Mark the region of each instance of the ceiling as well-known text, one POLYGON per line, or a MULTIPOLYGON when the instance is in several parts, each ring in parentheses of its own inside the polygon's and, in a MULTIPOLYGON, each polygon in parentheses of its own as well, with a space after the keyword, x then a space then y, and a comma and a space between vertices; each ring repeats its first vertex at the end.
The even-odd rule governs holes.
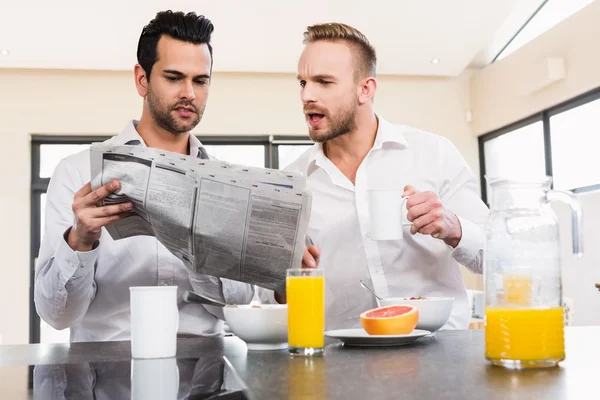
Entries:
POLYGON ((298 57, 302 49, 302 34, 306 26, 315 23, 335 21, 351 24, 365 33, 378 52, 378 74, 407 75, 453 76, 461 73, 488 44, 521 0, 320 0, 252 0, 207 0, 203 1, 183 0, 111 0, 95 1, 69 0, 4 0, 0 5, 0 49, 9 49, 10 55, 0 55, 0 68, 45 68, 111 70, 131 70, 134 64, 137 43, 142 27, 160 10, 169 9, 187 11, 193 10, 210 18, 214 23, 213 45, 215 53, 214 67, 216 71, 241 72, 295 73, 298 57), (431 63, 432 59, 440 59, 438 64, 431 63))

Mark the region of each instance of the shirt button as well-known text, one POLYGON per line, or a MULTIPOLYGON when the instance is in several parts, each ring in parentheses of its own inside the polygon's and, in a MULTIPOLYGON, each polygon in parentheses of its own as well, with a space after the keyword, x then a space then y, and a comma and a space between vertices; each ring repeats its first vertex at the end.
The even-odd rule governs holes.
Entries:
POLYGON ((367 232, 365 236, 368 238, 372 237, 371 236, 370 232, 367 232))

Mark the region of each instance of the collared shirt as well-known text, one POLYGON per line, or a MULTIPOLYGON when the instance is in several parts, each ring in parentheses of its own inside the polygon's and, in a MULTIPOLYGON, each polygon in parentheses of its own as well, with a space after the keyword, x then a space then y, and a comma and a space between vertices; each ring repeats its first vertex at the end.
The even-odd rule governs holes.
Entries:
POLYGON ((324 269, 326 285, 326 329, 360 328, 360 313, 377 306, 375 298, 360 286, 360 280, 370 283, 380 297, 445 296, 454 298, 453 311, 444 329, 467 329, 470 318, 470 307, 459 264, 475 272, 482 273, 483 226, 489 210, 479 197, 475 178, 463 158, 448 139, 407 126, 395 125, 378 116, 379 124, 374 145, 359 167, 354 184, 324 155, 321 144, 315 144, 286 169, 306 173, 307 187, 312 191, 313 199, 308 234, 321 251, 320 266, 324 269), (458 216, 462 229, 462 239, 455 249, 440 240, 423 234, 411 235, 408 226, 404 227, 403 240, 375 241, 370 238, 368 189, 403 189, 408 183, 420 191, 432 191, 438 194, 443 205, 458 216))
MULTIPOLYGON (((130 340, 130 309, 129 286, 178 286, 179 310, 179 333, 211 336, 223 333, 222 314, 211 308, 211 312, 201 305, 183 302, 181 298, 185 290, 193 290, 232 304, 246 304, 252 300, 254 289, 251 285, 204 275, 190 274, 181 261, 173 255, 154 237, 140 236, 114 241, 103 227, 99 245, 90 252, 73 251, 65 239, 65 232, 73 225, 74 217, 72 209, 74 194, 91 179, 89 150, 64 158, 55 169, 47 191, 45 218, 45 231, 36 266, 34 298, 37 311, 41 318, 56 329, 70 328, 71 342, 89 341, 130 340)), ((144 142, 136 130, 137 121, 130 121, 120 134, 104 142, 111 145, 135 144, 145 146, 144 142)), ((190 135, 190 154, 203 158, 208 158, 200 142, 194 135, 190 135)))

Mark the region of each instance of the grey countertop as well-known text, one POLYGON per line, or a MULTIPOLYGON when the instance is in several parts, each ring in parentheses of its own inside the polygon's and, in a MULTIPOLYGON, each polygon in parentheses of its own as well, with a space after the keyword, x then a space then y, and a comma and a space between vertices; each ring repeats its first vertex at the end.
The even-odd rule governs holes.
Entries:
MULTIPOLYGON (((579 399, 598 398, 596 381, 600 375, 600 367, 597 360, 600 355, 600 327, 570 327, 565 329, 567 358, 558 368, 522 371, 511 371, 492 366, 484 359, 484 331, 443 331, 431 338, 424 338, 408 346, 381 348, 352 348, 330 341, 323 357, 305 358, 291 357, 284 351, 249 352, 239 338, 179 338, 177 363, 180 382, 180 398, 184 398, 192 386, 213 393, 220 388, 230 389, 229 394, 247 386, 247 396, 252 399, 522 399, 579 399), (232 363, 233 371, 226 367, 226 362, 232 363)), ((94 372, 93 386, 87 393, 100 399, 102 390, 106 398, 130 398, 131 361, 129 342, 107 342, 103 343, 88 343, 45 345, 0 346, 0 398, 18 399, 27 381, 28 366, 36 366, 35 398, 61 398, 47 396, 39 381, 49 370, 53 373, 52 387, 56 387, 56 371, 60 371, 60 376, 78 376, 91 368, 94 372), (110 390, 104 390, 101 382, 110 382, 110 390)), ((70 379, 73 386, 76 379, 70 379)))

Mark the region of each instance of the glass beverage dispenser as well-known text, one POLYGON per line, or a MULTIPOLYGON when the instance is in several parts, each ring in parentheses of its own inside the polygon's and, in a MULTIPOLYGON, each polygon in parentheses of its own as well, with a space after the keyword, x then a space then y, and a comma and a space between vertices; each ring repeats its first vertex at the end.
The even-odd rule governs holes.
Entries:
POLYGON ((491 205, 485 233, 484 260, 485 324, 485 356, 492 364, 514 369, 556 366, 565 357, 561 273, 559 250, 559 229, 555 215, 549 203, 555 200, 567 202, 572 210, 573 253, 580 257, 582 252, 581 208, 573 193, 550 190, 551 178, 547 177, 538 181, 521 182, 507 179, 488 179, 491 189, 491 205))

